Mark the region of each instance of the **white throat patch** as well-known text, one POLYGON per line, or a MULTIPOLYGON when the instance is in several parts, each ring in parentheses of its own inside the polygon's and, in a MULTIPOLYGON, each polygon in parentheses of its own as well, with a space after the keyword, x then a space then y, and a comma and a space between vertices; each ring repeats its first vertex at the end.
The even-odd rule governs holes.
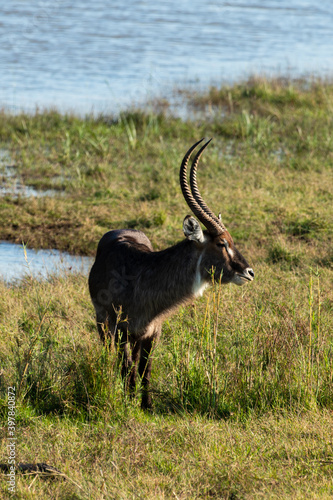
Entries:
POLYGON ((199 297, 203 295, 204 290, 208 287, 209 283, 203 280, 200 271, 200 267, 203 255, 203 253, 202 252, 197 262, 195 275, 193 284, 192 289, 192 293, 193 293, 195 297, 199 297))

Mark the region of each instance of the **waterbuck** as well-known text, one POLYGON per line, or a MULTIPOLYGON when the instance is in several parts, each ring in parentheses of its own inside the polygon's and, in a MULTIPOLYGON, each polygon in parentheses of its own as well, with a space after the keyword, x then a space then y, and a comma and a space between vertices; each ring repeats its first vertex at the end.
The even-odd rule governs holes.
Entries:
POLYGON ((180 184, 184 198, 189 207, 206 229, 202 230, 198 221, 193 216, 187 215, 183 221, 184 240, 162 251, 154 251, 151 242, 143 232, 130 229, 113 230, 106 233, 101 239, 98 245, 96 259, 89 276, 89 288, 92 301, 96 311, 97 326, 101 339, 104 343, 111 338, 119 348, 122 361, 122 375, 132 391, 135 387, 137 370, 142 380, 142 408, 148 408, 152 405, 148 388, 152 363, 152 350, 159 338, 163 320, 180 305, 201 295, 206 287, 212 282, 212 275, 223 284, 230 283, 241 285, 254 280, 254 272, 240 252, 236 248, 231 236, 222 222, 220 216, 216 217, 203 200, 197 186, 196 174, 200 156, 210 141, 203 145, 194 158, 190 172, 190 188, 187 179, 187 167, 192 152, 203 139, 190 148, 183 159, 180 169, 180 184))

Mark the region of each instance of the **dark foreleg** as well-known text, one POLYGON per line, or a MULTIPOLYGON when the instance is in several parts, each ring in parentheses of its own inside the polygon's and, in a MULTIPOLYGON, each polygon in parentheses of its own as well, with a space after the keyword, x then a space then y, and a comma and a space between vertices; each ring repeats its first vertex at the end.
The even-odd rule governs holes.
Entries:
POLYGON ((146 409, 151 408, 152 405, 151 400, 151 396, 149 392, 149 383, 151 374, 152 364, 152 353, 154 345, 156 339, 152 337, 142 340, 141 345, 141 353, 139 365, 139 374, 142 380, 142 399, 141 408, 146 409))
POLYGON ((121 364, 121 376, 124 381, 126 387, 127 386, 130 372, 133 364, 131 350, 127 331, 119 330, 121 329, 116 329, 115 336, 115 346, 118 352, 118 357, 121 364))
POLYGON ((132 347, 132 365, 131 370, 129 376, 128 384, 131 394, 134 395, 135 393, 137 378, 137 374, 140 357, 141 351, 141 341, 139 340, 135 342, 135 343, 132 347))
POLYGON ((96 312, 96 319, 98 332, 102 342, 105 345, 106 338, 110 336, 109 330, 108 311, 101 306, 97 305, 94 304, 94 305, 96 312))

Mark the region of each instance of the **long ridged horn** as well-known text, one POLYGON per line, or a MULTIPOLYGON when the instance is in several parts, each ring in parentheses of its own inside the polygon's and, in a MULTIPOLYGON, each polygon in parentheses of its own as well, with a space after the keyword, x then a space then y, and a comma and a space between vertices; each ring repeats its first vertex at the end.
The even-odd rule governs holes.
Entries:
POLYGON ((201 195, 197 185, 197 181, 196 177, 198 164, 201 156, 203 152, 208 145, 212 140, 211 139, 205 143, 198 152, 193 160, 190 172, 190 185, 192 194, 194 198, 202 209, 221 227, 222 231, 227 231, 220 217, 218 218, 211 210, 207 205, 203 199, 201 195))
POLYGON ((188 185, 187 178, 187 170, 188 162, 192 152, 198 144, 199 144, 204 140, 202 139, 197 142, 188 150, 183 159, 180 169, 180 184, 184 198, 189 207, 207 229, 212 235, 217 235, 222 233, 223 229, 220 224, 213 219, 210 214, 205 212, 194 197, 188 185))

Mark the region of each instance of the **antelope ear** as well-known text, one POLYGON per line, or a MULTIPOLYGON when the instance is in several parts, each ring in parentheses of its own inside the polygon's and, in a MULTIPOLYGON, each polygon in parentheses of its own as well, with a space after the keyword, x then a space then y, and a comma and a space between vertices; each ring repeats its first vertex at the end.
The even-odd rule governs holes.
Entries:
POLYGON ((189 215, 188 215, 184 218, 183 225, 183 230, 186 237, 190 240, 191 240, 195 241, 199 243, 203 243, 205 239, 203 232, 198 221, 193 217, 189 215))

